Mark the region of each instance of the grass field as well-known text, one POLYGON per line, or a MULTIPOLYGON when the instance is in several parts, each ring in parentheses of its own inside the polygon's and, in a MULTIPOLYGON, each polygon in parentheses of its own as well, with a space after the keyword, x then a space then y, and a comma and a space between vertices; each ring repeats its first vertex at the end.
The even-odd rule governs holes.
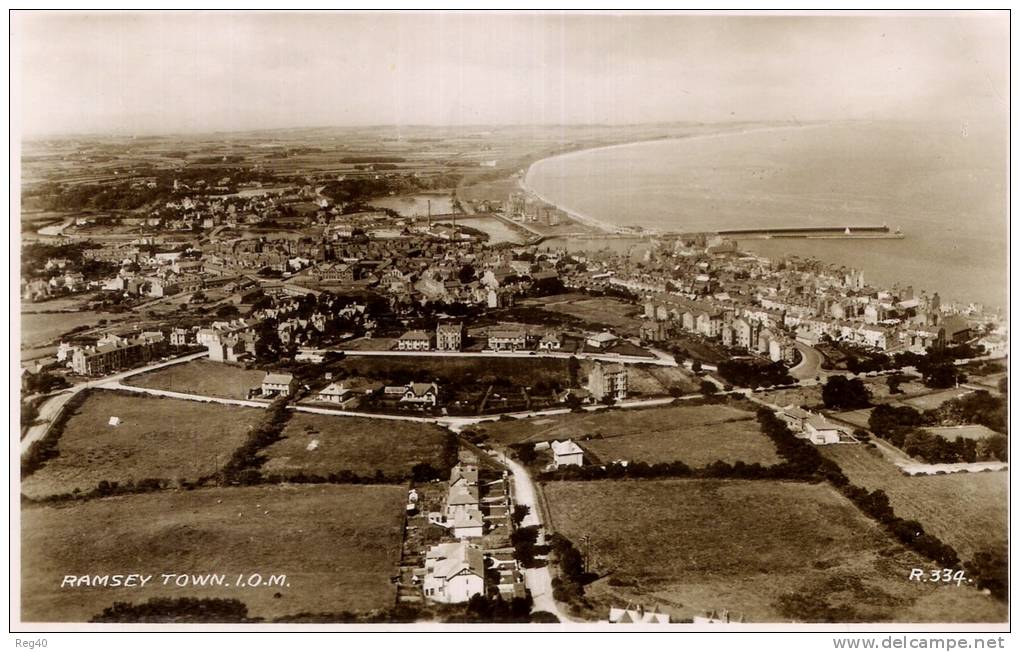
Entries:
POLYGON ((642 311, 639 306, 611 297, 593 297, 583 294, 566 294, 544 297, 539 300, 523 301, 521 305, 532 305, 547 311, 571 316, 593 324, 604 324, 617 329, 618 334, 629 335, 637 335, 640 327, 640 320, 638 314, 642 311))
POLYGON ((257 370, 247 370, 240 366, 207 360, 201 359, 166 367, 127 379, 125 383, 133 386, 234 399, 246 399, 250 388, 260 386, 266 372, 257 370))
POLYGON ((650 462, 682 461, 692 466, 700 466, 718 460, 733 462, 740 460, 750 463, 757 462, 768 465, 778 462, 773 444, 760 432, 752 413, 724 405, 685 406, 655 408, 614 410, 589 413, 575 413, 524 420, 485 423, 476 428, 498 442, 539 441, 570 438, 577 440, 587 435, 604 437, 580 442, 603 461, 619 459, 650 462))
POLYGON ((300 485, 197 490, 109 498, 61 507, 33 507, 22 511, 22 619, 34 622, 85 622, 116 601, 142 602, 152 597, 236 598, 248 605, 249 615, 268 619, 305 612, 364 611, 392 606, 396 589, 388 581, 398 571, 405 492, 403 487, 364 485, 300 485), (100 574, 137 573, 154 575, 145 588, 59 588, 64 575, 100 574), (224 574, 231 586, 162 586, 161 573, 224 574), (286 575, 286 586, 236 587, 237 574, 286 575))
POLYGON ((969 559, 975 551, 1005 547, 1008 537, 1008 474, 1004 472, 968 473, 928 476, 905 476, 878 451, 861 446, 827 446, 820 449, 824 455, 837 462, 851 482, 869 490, 882 489, 889 497, 890 503, 898 517, 918 520, 926 529, 954 547, 963 559, 969 559))
POLYGON ((569 386, 569 361, 565 359, 519 358, 501 358, 489 357, 471 358, 393 356, 355 357, 351 356, 342 362, 342 366, 349 374, 392 382, 402 382, 402 378, 427 379, 438 379, 442 382, 466 386, 504 381, 514 386, 532 386, 542 380, 569 386))
POLYGON ((604 576, 586 588, 594 609, 589 615, 604 618, 609 606, 636 603, 661 606, 676 619, 687 619, 711 609, 726 610, 751 622, 867 622, 872 621, 1003 622, 1007 616, 1005 607, 969 588, 907 582, 911 568, 931 565, 895 542, 828 485, 758 481, 668 480, 646 481, 553 482, 542 485, 551 510, 551 528, 582 547, 582 537, 589 536, 592 568, 604 576))
POLYGON ((299 472, 321 475, 347 470, 363 476, 372 475, 379 469, 388 476, 404 476, 418 462, 427 462, 440 469, 442 463, 446 433, 436 425, 403 421, 329 416, 295 412, 283 432, 283 438, 265 450, 266 462, 263 466, 264 472, 289 474, 299 472))
POLYGON ((38 497, 94 488, 101 480, 123 482, 150 478, 195 480, 216 471, 244 440, 250 428, 266 415, 263 410, 97 391, 86 400, 68 422, 57 446, 60 454, 23 482, 21 491, 27 496, 38 497), (120 417, 120 426, 109 426, 110 416, 120 417))

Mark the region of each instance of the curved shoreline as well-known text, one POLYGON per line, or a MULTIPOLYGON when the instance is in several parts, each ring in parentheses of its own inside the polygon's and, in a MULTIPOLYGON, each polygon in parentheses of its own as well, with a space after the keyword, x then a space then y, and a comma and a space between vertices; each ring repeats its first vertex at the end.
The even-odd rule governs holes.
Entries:
POLYGON ((575 221, 608 234, 624 234, 638 236, 658 234, 659 230, 655 227, 638 226, 642 231, 636 231, 634 226, 619 225, 596 218, 553 201, 535 189, 529 182, 536 165, 559 159, 564 159, 599 151, 654 144, 666 144, 682 141, 699 140, 786 130, 817 128, 841 123, 826 122, 818 123, 748 128, 728 131, 632 141, 577 150, 554 155, 532 162, 518 184, 523 191, 562 211, 575 221))

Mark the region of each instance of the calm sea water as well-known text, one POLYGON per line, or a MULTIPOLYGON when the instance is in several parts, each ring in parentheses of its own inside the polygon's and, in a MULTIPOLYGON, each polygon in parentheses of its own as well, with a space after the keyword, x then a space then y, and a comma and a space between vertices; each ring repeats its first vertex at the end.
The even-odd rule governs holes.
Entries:
POLYGON ((606 222, 668 230, 692 230, 793 226, 887 225, 900 228, 907 237, 901 240, 793 240, 741 241, 742 248, 773 256, 794 254, 862 268, 868 280, 886 287, 898 281, 952 300, 1007 307, 1008 255, 1007 147, 1003 136, 982 125, 860 123, 776 129, 638 144, 580 152, 541 161, 530 169, 526 183, 545 198, 569 210, 606 222))

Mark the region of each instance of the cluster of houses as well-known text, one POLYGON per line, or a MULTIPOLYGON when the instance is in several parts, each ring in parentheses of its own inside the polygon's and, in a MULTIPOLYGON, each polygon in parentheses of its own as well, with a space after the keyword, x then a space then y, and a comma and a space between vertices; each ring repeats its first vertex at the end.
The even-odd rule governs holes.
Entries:
POLYGON ((428 522, 448 529, 456 539, 465 539, 478 538, 484 536, 484 519, 482 511, 479 483, 479 468, 475 465, 462 462, 454 466, 451 471, 445 508, 443 512, 433 512, 428 514, 428 522))

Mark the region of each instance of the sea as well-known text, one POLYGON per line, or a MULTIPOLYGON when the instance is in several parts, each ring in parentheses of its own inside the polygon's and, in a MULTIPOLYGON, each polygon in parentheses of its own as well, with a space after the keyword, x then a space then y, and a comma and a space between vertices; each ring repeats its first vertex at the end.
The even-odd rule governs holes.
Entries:
POLYGON ((585 150, 538 161, 529 168, 524 185, 545 200, 575 214, 604 223, 669 231, 708 231, 739 228, 884 225, 902 230, 904 239, 777 239, 740 241, 739 248, 772 257, 795 255, 858 268, 876 287, 909 286, 962 304, 977 303, 992 309, 1008 310, 1008 148, 1004 130, 987 124, 890 122, 853 122, 758 128, 585 150))

